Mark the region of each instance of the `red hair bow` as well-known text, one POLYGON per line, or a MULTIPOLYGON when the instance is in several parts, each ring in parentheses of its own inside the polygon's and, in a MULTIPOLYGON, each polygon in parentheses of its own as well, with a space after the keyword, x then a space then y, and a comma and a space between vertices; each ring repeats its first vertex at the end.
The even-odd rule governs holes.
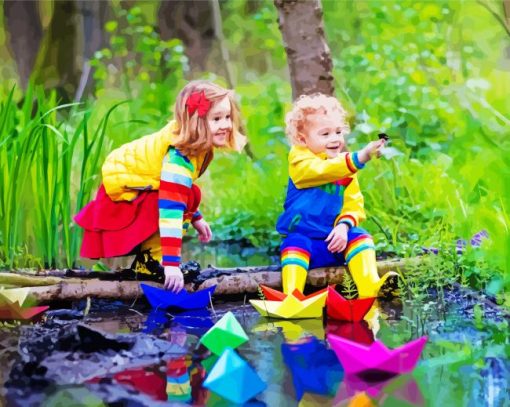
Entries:
POLYGON ((198 110, 198 117, 205 117, 210 108, 211 102, 206 98, 204 90, 201 92, 195 92, 191 94, 188 98, 186 102, 186 106, 188 110, 189 116, 192 116, 198 110))

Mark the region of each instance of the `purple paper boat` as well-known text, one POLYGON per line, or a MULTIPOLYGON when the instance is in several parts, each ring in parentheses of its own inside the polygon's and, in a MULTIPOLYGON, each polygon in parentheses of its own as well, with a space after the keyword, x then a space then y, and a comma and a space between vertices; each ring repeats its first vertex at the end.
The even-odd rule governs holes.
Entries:
POLYGON ((335 335, 328 335, 328 340, 330 344, 344 368, 346 374, 353 374, 362 375, 369 371, 384 373, 391 375, 404 374, 412 371, 416 365, 427 341, 427 337, 424 336, 399 347, 395 349, 389 349, 380 341, 376 341, 368 346, 357 343, 335 335))
POLYGON ((141 287, 144 293, 152 307, 158 309, 164 309, 172 307, 183 309, 195 309, 206 308, 210 303, 210 299, 216 287, 216 285, 209 287, 206 289, 195 292, 189 293, 184 289, 177 293, 173 293, 167 290, 162 289, 141 283, 141 287))

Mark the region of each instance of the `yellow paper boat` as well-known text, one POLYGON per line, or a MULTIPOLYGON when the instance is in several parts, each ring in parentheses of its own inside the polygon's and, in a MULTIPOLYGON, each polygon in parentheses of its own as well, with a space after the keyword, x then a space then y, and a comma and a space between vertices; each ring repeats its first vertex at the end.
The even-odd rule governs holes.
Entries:
POLYGON ((325 331, 322 320, 314 319, 306 319, 298 321, 282 320, 275 321, 271 319, 262 318, 252 327, 251 332, 273 332, 281 330, 286 340, 295 341, 308 334, 313 335, 320 339, 324 339, 325 331))
POLYGON ((10 303, 18 303, 22 307, 31 289, 27 287, 23 288, 18 288, 6 289, 0 286, 0 304, 5 305, 7 301, 10 303))
POLYGON ((293 294, 289 295, 282 301, 254 300, 249 301, 262 316, 268 317, 288 319, 321 318, 323 314, 323 309, 327 296, 327 291, 320 294, 303 300, 298 299, 293 294))

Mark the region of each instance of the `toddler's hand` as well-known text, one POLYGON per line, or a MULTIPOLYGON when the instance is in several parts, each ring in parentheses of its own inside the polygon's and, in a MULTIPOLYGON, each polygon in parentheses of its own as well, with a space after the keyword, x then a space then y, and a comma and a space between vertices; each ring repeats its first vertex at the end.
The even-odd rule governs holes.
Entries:
POLYGON ((348 227, 345 223, 341 223, 334 227, 328 236, 324 241, 329 242, 327 249, 333 253, 339 253, 345 250, 347 243, 347 237, 348 227))
POLYGON ((184 286, 184 280, 183 275, 179 267, 173 266, 165 266, 164 271, 165 277, 164 288, 171 291, 175 293, 180 291, 184 286))
POLYGON ((199 240, 204 243, 208 243, 211 239, 212 237, 212 233, 211 229, 209 225, 203 218, 192 223, 192 225, 197 231, 199 240))
POLYGON ((369 142, 363 149, 358 152, 358 160, 363 164, 367 162, 375 155, 378 159, 381 155, 381 150, 384 148, 386 140, 381 138, 380 140, 369 142))

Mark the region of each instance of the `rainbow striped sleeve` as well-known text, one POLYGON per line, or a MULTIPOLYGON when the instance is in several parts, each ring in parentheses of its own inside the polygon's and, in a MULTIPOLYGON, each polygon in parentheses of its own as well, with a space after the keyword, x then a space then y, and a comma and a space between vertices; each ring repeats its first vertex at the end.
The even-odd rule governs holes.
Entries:
POLYGON ((171 147, 164 159, 162 167, 159 194, 159 226, 161 239, 162 257, 162 266, 179 266, 181 258, 181 254, 183 230, 183 219, 187 204, 192 182, 192 176, 194 168, 191 162, 176 149, 171 147))

